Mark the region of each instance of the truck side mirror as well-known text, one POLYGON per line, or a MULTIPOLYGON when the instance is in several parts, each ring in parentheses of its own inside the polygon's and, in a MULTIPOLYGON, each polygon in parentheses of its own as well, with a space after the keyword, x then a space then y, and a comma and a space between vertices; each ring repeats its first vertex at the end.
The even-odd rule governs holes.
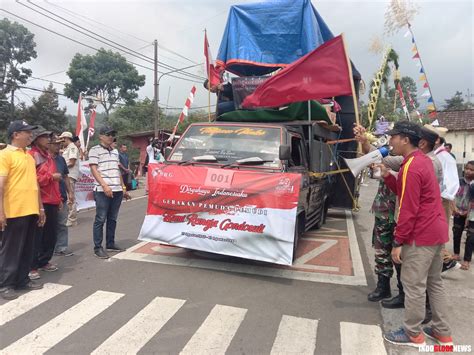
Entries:
POLYGON ((280 145, 279 148, 279 158, 281 161, 285 161, 290 159, 291 157, 291 147, 288 145, 280 145))
POLYGON ((165 160, 169 160, 168 159, 172 151, 172 147, 168 147, 170 146, 166 147, 165 146, 164 152, 164 156, 165 160))

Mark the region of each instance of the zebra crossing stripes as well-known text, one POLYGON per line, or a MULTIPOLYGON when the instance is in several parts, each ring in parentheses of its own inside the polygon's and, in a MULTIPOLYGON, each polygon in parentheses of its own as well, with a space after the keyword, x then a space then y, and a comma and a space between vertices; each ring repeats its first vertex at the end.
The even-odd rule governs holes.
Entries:
POLYGON ((43 289, 33 292, 29 292, 22 295, 18 298, 0 306, 0 326, 4 325, 12 320, 34 308, 57 295, 70 288, 72 286, 57 284, 45 283, 43 289))
POLYGON ((101 291, 97 291, 77 304, 35 330, 12 344, 0 352, 1 355, 12 354, 27 354, 31 355, 42 354, 52 347, 57 344, 110 306, 125 294, 101 291))
POLYGON ((206 319, 180 353, 181 355, 210 354, 224 354, 243 320, 247 311, 246 309, 239 308, 220 305, 216 305, 206 319))
POLYGON ((359 354, 370 355, 382 355, 386 354, 381 328, 375 325, 368 325, 346 322, 340 322, 341 348, 341 353, 345 355, 359 354))
POLYGON ((182 306, 186 300, 158 297, 156 297, 145 307, 128 322, 110 337, 96 349, 92 353, 93 355, 118 354, 136 354, 174 315, 182 306))
POLYGON ((282 319, 280 323, 276 338, 271 351, 271 355, 277 355, 296 354, 305 355, 314 354, 316 346, 316 338, 317 334, 318 320, 309 319, 283 315, 282 319))
MULTIPOLYGON (((51 320, 19 339, 0 351, 0 355, 9 354, 42 354, 48 352, 61 342, 67 343, 67 338, 83 327, 94 327, 91 320, 106 310, 125 295, 121 293, 97 291, 51 320)), ((113 325, 112 335, 107 338, 99 338, 96 344, 101 344, 91 353, 96 355, 109 354, 136 354, 143 350, 162 331, 171 331, 164 328, 178 312, 184 312, 190 317, 184 307, 186 300, 174 298, 156 297, 122 324, 113 325)), ((246 341, 235 336, 242 326, 253 328, 250 318, 246 320, 247 309, 217 304, 211 311, 196 330, 181 351, 182 344, 172 352, 183 354, 223 354, 230 350, 236 350, 230 345, 234 341, 238 342, 246 341)), ((271 355, 290 354, 313 354, 318 349, 337 353, 338 349, 324 349, 324 344, 316 343, 318 330, 327 321, 286 315, 282 315, 272 346, 268 345, 268 351, 271 355)), ((386 354, 380 326, 345 322, 340 322, 341 351, 343 355, 373 354, 380 355, 386 354)), ((20 316, 28 317, 27 312, 67 290, 72 286, 54 284, 46 284, 44 289, 27 293, 17 299, 0 306, 1 328, 15 326, 9 322, 20 316)), ((162 343, 158 342, 147 351, 159 351, 162 343)))

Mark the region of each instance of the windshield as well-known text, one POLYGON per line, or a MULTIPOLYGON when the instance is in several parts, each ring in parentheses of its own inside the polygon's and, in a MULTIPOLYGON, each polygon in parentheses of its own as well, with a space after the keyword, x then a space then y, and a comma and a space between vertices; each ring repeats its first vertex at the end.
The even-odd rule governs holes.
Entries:
POLYGON ((232 126, 201 126, 197 125, 189 128, 177 145, 168 160, 178 162, 191 160, 196 157, 207 156, 212 156, 216 158, 217 162, 221 162, 227 164, 235 163, 236 161, 248 158, 259 158, 264 161, 259 165, 269 167, 279 167, 279 148, 281 140, 280 128, 254 127, 232 126))

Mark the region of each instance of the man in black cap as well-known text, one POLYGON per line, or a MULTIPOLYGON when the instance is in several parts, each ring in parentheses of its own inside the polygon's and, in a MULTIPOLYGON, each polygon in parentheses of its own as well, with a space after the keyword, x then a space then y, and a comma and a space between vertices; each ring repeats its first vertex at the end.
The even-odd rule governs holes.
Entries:
POLYGON ((385 339, 391 343, 418 347, 426 344, 425 335, 444 345, 452 345, 451 331, 447 321, 447 304, 441 277, 442 262, 440 254, 444 244, 448 241, 448 229, 441 201, 440 190, 431 159, 418 149, 421 133, 420 127, 413 123, 404 121, 397 122, 392 130, 388 132, 393 154, 403 156, 404 160, 396 179, 383 165, 380 165, 385 182, 397 195, 399 199, 399 215, 394 235, 392 254, 393 261, 403 265, 401 279, 405 292, 405 310, 403 327, 395 331, 389 332, 384 335, 385 339), (433 322, 431 327, 422 328, 422 323, 425 317, 426 292, 429 296, 433 313, 433 322))
POLYGON ((108 126, 102 126, 99 131, 99 138, 100 144, 91 148, 89 152, 89 163, 91 172, 95 179, 94 195, 96 203, 96 214, 93 229, 94 253, 98 258, 105 259, 110 258, 102 246, 103 236, 103 227, 106 222, 106 251, 118 252, 123 250, 115 244, 115 234, 117 219, 122 200, 124 198, 129 199, 130 197, 123 182, 119 166, 119 158, 118 151, 112 148, 117 132, 112 128, 108 126))
POLYGON ((45 215, 37 181, 34 159, 27 152, 25 148, 31 144, 33 132, 37 127, 30 125, 24 121, 13 121, 8 128, 8 136, 10 143, 6 148, 0 151, 0 229, 3 233, 3 240, 0 246, 0 297, 9 300, 19 297, 15 289, 37 289, 43 286, 30 280, 28 275, 34 254, 34 239, 37 225, 43 226, 45 222, 45 215))

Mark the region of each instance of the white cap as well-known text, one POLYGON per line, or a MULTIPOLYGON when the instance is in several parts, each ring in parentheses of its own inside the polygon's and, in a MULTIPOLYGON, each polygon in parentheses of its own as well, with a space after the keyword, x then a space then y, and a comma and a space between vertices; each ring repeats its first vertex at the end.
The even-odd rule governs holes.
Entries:
POLYGON ((64 132, 58 137, 61 138, 68 138, 72 140, 73 136, 74 135, 70 132, 66 132, 68 131, 64 132))

